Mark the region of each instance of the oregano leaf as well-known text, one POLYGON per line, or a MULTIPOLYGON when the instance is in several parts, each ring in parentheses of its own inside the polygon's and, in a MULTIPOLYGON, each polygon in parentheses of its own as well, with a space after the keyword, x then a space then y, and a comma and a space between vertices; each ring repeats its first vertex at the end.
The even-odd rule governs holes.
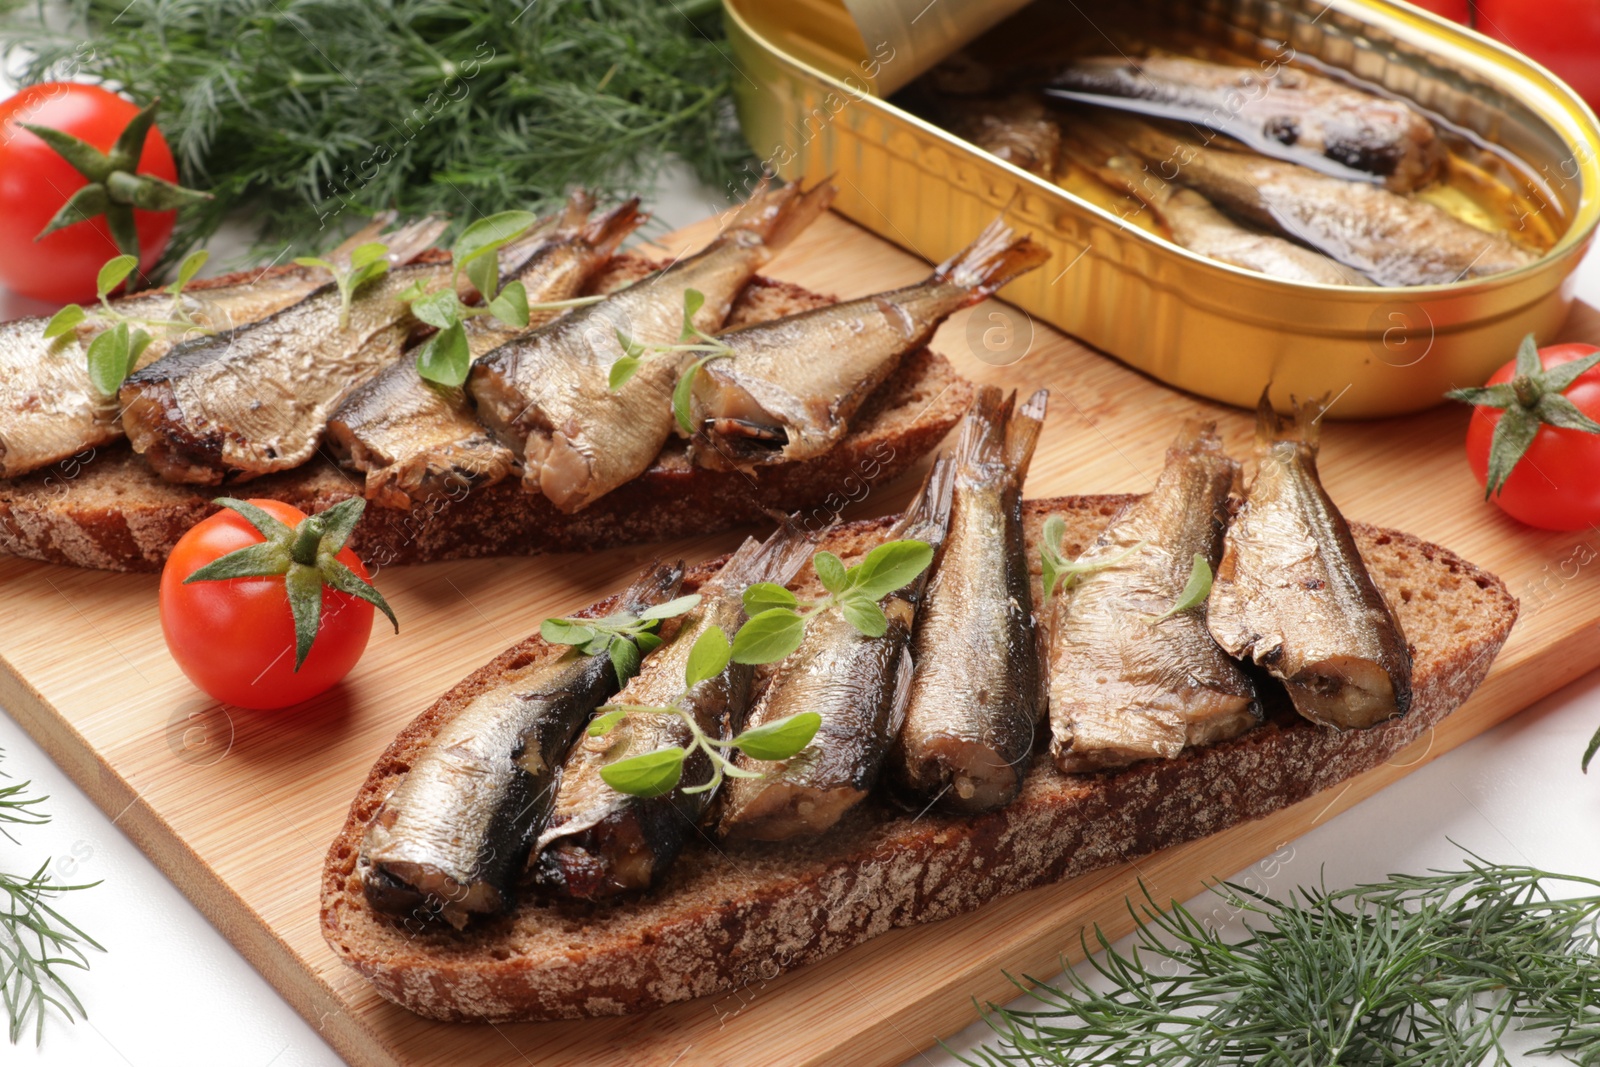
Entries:
POLYGON ((751 757, 762 761, 779 761, 789 759, 801 752, 814 738, 822 723, 822 717, 815 711, 803 711, 748 729, 734 738, 733 743, 751 757))
POLYGON ((683 748, 666 748, 623 759, 601 767, 601 777, 610 787, 619 792, 643 798, 652 798, 671 792, 681 780, 683 763, 686 753, 683 748))

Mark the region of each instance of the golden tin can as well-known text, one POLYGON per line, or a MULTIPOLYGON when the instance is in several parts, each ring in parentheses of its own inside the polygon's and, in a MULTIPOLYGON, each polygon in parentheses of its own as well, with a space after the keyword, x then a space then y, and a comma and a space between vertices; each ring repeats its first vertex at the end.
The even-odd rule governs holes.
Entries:
POLYGON ((1017 0, 725 0, 727 30, 741 74, 735 81, 740 123, 759 158, 784 177, 814 181, 833 175, 840 192, 834 206, 849 218, 933 262, 952 255, 999 212, 1051 249, 1053 261, 1007 286, 1005 300, 1172 386, 1241 406, 1253 406, 1269 381, 1275 398, 1337 395, 1330 417, 1355 418, 1397 414, 1437 405, 1447 389, 1480 382, 1511 356, 1523 334, 1549 339, 1559 330, 1573 298, 1570 279, 1600 220, 1600 134, 1593 112, 1545 69, 1494 42, 1402 3, 1367 0, 1125 0, 1142 16, 1241 49, 1291 49, 1298 61, 1350 74, 1418 105, 1477 142, 1513 155, 1559 221, 1559 238, 1537 262, 1504 274, 1451 284, 1392 288, 1337 287, 1275 279, 1195 255, 1050 182, 1016 168, 883 99, 1023 5, 1017 0))

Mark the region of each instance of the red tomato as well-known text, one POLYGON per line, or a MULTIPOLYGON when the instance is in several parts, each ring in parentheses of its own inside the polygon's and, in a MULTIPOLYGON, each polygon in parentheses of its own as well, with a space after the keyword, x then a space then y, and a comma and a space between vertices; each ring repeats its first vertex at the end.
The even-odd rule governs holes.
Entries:
MULTIPOLYGON (((270 709, 296 704, 326 691, 348 674, 364 651, 371 631, 374 609, 370 602, 324 587, 319 630, 305 662, 295 671, 295 634, 283 577, 240 578, 184 584, 184 579, 201 567, 230 552, 266 540, 242 515, 226 508, 195 525, 176 544, 164 568, 160 588, 160 615, 165 639, 176 662, 195 685, 219 701, 245 708, 270 709)), ((306 517, 300 510, 277 501, 252 498, 251 502, 291 527, 306 517)), ((370 575, 348 547, 336 557, 365 581, 370 575)))
MULTIPOLYGON (((25 88, 0 105, 0 283, 19 294, 56 303, 93 301, 97 272, 106 261, 120 254, 102 215, 76 223, 35 242, 35 238, 71 196, 88 181, 63 158, 19 123, 51 127, 72 135, 102 151, 110 150, 139 107, 98 86, 70 83, 45 83, 25 88)), ((149 269, 164 251, 172 234, 176 212, 134 212, 142 269, 149 269)), ((160 131, 152 127, 145 141, 137 171, 168 181, 178 180, 173 158, 160 131)))
POLYGON ((1479 31, 1510 46, 1549 68, 1566 82, 1593 107, 1600 107, 1600 4, 1593 0, 1476 0, 1474 24, 1479 31))
MULTIPOLYGON (((1542 424, 1526 453, 1513 470, 1500 493, 1490 498, 1510 515, 1527 524, 1546 529, 1567 530, 1587 528, 1600 523, 1600 435, 1542 424)), ((1480 484, 1486 484, 1490 445, 1495 428, 1503 414, 1499 409, 1475 407, 1469 425, 1466 444, 1469 465, 1480 484)), ((1585 372, 1562 394, 1587 416, 1600 422, 1600 365, 1585 372)), ((1589 356, 1600 349, 1586 344, 1559 344, 1540 349, 1541 365, 1548 368, 1589 356)), ((1502 367, 1485 383, 1490 386, 1511 382, 1515 373, 1515 361, 1502 367)))

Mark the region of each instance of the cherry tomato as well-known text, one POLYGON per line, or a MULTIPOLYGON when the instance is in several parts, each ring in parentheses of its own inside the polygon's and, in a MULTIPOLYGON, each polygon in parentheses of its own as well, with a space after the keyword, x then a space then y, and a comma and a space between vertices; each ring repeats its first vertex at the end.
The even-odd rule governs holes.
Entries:
MULTIPOLYGON (((1536 527, 1560 530, 1580 529, 1600 524, 1600 434, 1542 424, 1527 451, 1512 471, 1501 492, 1490 498, 1515 519, 1536 527)), ((1466 439, 1468 463, 1480 484, 1486 484, 1491 440, 1503 413, 1496 408, 1474 407, 1466 439)), ((1585 371, 1562 394, 1588 417, 1600 422, 1600 366, 1585 371)), ((1542 366, 1547 369, 1592 355, 1600 349, 1586 344, 1558 344, 1539 350, 1542 366)), ((1511 382, 1515 375, 1515 361, 1502 366, 1485 384, 1492 386, 1511 382)))
POLYGON ((1600 4, 1593 0, 1474 0, 1474 26, 1480 32, 1508 45, 1549 68, 1567 83, 1593 107, 1600 107, 1600 4))
MULTIPOLYGON (((97 272, 106 261, 120 254, 103 215, 77 223, 34 241, 67 200, 88 181, 51 147, 17 123, 51 127, 74 136, 102 151, 108 151, 140 108, 121 97, 97 86, 72 83, 43 83, 25 88, 0 105, 0 283, 18 294, 56 303, 93 301, 97 272)), ((133 211, 143 269, 150 269, 165 249, 173 229, 176 212, 133 211)), ((151 129, 145 141, 137 171, 168 181, 177 181, 177 172, 169 147, 158 129, 151 129)))
MULTIPOLYGON (((349 673, 365 650, 372 626, 374 607, 364 600, 324 586, 320 622, 312 648, 298 671, 294 669, 297 642, 283 577, 239 578, 183 584, 185 579, 201 567, 233 551, 266 540, 240 513, 225 509, 193 526, 176 544, 164 568, 160 586, 160 616, 165 639, 175 660, 193 683, 216 700, 244 708, 274 709, 302 702, 329 689, 349 673)), ((277 500, 251 499, 251 503, 292 527, 307 515, 277 500)), ((365 567, 347 546, 335 557, 364 581, 370 577, 365 567)))

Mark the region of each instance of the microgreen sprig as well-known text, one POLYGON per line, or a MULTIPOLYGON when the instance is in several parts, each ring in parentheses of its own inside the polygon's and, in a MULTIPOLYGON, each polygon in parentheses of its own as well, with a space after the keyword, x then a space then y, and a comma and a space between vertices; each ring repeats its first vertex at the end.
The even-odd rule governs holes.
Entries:
POLYGON ((727 754, 738 748, 754 759, 779 762, 793 757, 810 744, 821 724, 821 716, 815 712, 801 712, 746 730, 726 741, 708 736, 684 703, 696 686, 710 682, 724 673, 732 661, 732 646, 721 626, 710 626, 697 637, 685 664, 685 688, 669 706, 618 704, 605 706, 587 729, 591 737, 604 737, 630 714, 676 715, 688 729, 691 741, 684 746, 663 748, 611 762, 600 769, 602 779, 616 791, 644 798, 661 796, 677 788, 682 778, 684 762, 696 751, 703 752, 712 766, 712 775, 706 782, 682 788, 687 795, 715 791, 726 777, 759 778, 762 773, 738 768, 727 754))
POLYGON ((366 283, 387 273, 389 269, 388 247, 380 242, 370 242, 358 246, 350 252, 347 266, 342 267, 333 261, 318 257, 298 257, 293 262, 301 266, 326 269, 332 276, 340 294, 340 310, 339 321, 341 329, 348 329, 352 302, 357 291, 366 283))
POLYGON ((547 643, 574 646, 587 656, 607 654, 614 667, 619 685, 624 685, 637 673, 643 657, 662 643, 656 631, 662 620, 686 614, 700 603, 699 594, 690 594, 647 608, 636 615, 622 612, 599 618, 552 618, 544 620, 539 631, 547 643))
POLYGON ((1065 523, 1063 517, 1052 515, 1045 521, 1042 532, 1041 565, 1043 591, 1041 608, 1047 607, 1059 584, 1063 595, 1077 578, 1113 567, 1145 546, 1147 542, 1141 541, 1110 557, 1092 561, 1068 561, 1061 554, 1060 547, 1065 537, 1065 523))
MULTIPOLYGON (((168 318, 160 319, 126 314, 110 301, 109 295, 129 277, 139 264, 134 255, 119 255, 107 261, 98 272, 96 284, 98 306, 94 308, 93 321, 105 327, 87 345, 86 354, 91 381, 102 394, 113 397, 153 339, 152 330, 171 336, 192 332, 207 333, 211 332, 197 324, 182 303, 182 291, 209 259, 208 251, 199 250, 186 257, 179 266, 175 280, 163 290, 173 298, 168 318)), ((55 340, 73 333, 90 318, 90 313, 79 304, 67 304, 46 323, 42 336, 47 340, 55 340)))
POLYGON ((466 228, 452 247, 453 268, 451 286, 429 293, 418 283, 402 295, 411 302, 412 312, 421 321, 439 331, 417 350, 417 372, 426 380, 450 387, 460 386, 467 377, 472 357, 464 325, 467 320, 484 314, 513 329, 527 329, 533 310, 560 310, 596 302, 604 297, 595 296, 530 304, 525 285, 516 278, 500 286, 498 250, 529 232, 539 221, 532 212, 512 210, 481 219, 466 228), (483 303, 467 306, 457 295, 463 273, 483 303))
POLYGON ((625 355, 611 365, 608 384, 612 391, 618 390, 634 376, 647 358, 686 353, 703 353, 681 373, 673 391, 672 406, 677 423, 685 433, 693 433, 691 422, 691 403, 693 383, 700 369, 711 360, 729 357, 735 354, 731 347, 699 329, 694 323, 694 317, 704 305, 705 298, 702 292, 692 288, 685 290, 683 320, 678 343, 669 344, 645 344, 637 341, 619 329, 615 332, 625 355))
POLYGON ((1176 615, 1191 611, 1201 606, 1206 602, 1212 586, 1213 578, 1211 567, 1205 557, 1197 553, 1193 557, 1190 575, 1178 598, 1166 611, 1152 618, 1150 623, 1152 627, 1176 615))
POLYGON ((878 545, 858 564, 848 569, 833 552, 817 551, 812 564, 827 596, 803 602, 790 591, 774 583, 757 583, 744 590, 743 601, 748 620, 738 631, 732 645, 733 661, 745 664, 765 664, 783 659, 801 646, 807 624, 824 611, 836 610, 861 633, 869 637, 880 637, 887 631, 888 621, 878 601, 908 584, 926 569, 935 555, 932 546, 920 540, 898 540, 878 545))

